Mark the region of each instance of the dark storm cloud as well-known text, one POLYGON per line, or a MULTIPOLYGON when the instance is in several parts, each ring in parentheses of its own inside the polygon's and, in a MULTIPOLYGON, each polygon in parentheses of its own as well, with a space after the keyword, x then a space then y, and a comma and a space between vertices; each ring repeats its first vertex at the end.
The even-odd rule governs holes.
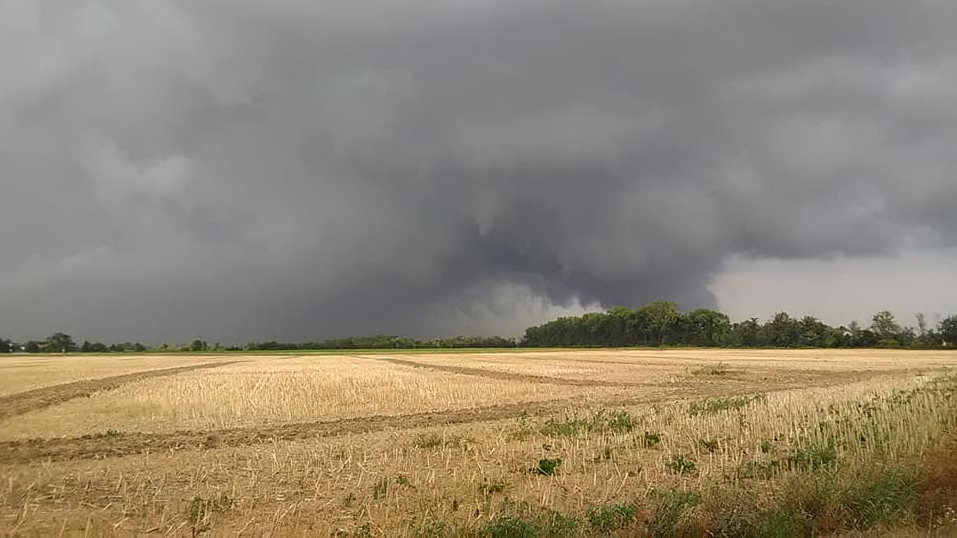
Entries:
POLYGON ((0 5, 0 230, 0 325, 23 334, 62 328, 98 338, 184 339, 307 338, 376 331, 479 332, 475 312, 494 318, 520 317, 508 305, 567 304, 631 305, 666 297, 689 307, 715 304, 708 285, 729 256, 816 258, 838 254, 880 256, 908 248, 954 246, 957 229, 954 141, 957 137, 957 5, 950 1, 597 1, 259 1, 54 2, 15 0, 0 5))

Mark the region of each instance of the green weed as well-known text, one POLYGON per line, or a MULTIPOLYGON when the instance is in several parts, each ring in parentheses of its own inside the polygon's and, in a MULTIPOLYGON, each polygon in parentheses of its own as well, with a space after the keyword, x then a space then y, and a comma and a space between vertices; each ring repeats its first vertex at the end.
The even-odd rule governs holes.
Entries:
POLYGON ((695 507, 701 502, 701 495, 696 492, 673 490, 653 491, 652 498, 651 518, 645 522, 646 529, 649 535, 655 538, 670 538, 687 534, 691 534, 688 529, 684 528, 687 524, 684 520, 685 513, 695 507))
POLYGON ((625 504, 593 507, 587 511, 587 519, 592 529, 599 533, 606 534, 612 531, 626 527, 630 525, 637 519, 638 509, 635 504, 629 503, 625 504))
POLYGON ((539 461, 537 468, 532 469, 532 472, 541 475, 552 476, 556 473, 558 468, 562 465, 562 458, 556 458, 552 459, 548 458, 544 458, 539 461))
POLYGON ((678 453, 673 455, 671 460, 668 464, 668 466, 674 473, 683 475, 693 473, 696 469, 696 463, 694 459, 688 456, 678 453))

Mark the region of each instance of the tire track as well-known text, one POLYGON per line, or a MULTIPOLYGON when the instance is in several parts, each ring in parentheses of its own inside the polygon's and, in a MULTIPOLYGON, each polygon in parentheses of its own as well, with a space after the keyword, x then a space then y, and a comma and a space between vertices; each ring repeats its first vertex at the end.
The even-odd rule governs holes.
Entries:
POLYGON ((216 368, 245 361, 229 361, 145 371, 109 377, 74 382, 50 386, 10 395, 0 398, 0 422, 4 420, 33 411, 42 409, 78 398, 87 397, 98 392, 115 389, 125 384, 146 379, 168 376, 191 371, 216 368))
MULTIPOLYGON (((690 401, 709 396, 737 396, 769 391, 756 389, 755 385, 735 387, 717 386, 708 391, 689 393, 689 385, 669 386, 658 385, 660 390, 643 396, 617 397, 584 401, 571 398, 497 405, 474 408, 398 415, 380 415, 330 421, 280 425, 265 427, 243 427, 211 431, 184 431, 168 433, 126 433, 87 435, 77 438, 35 439, 0 442, 0 464, 21 464, 33 462, 112 458, 148 453, 169 453, 174 451, 246 446, 276 441, 290 441, 430 427, 439 427, 516 418, 522 416, 546 416, 566 411, 571 407, 583 405, 589 408, 619 407, 669 402, 690 401)), ((883 377, 895 377, 887 372, 842 372, 841 374, 792 380, 774 387, 770 392, 836 386, 883 377)))
POLYGON ((515 381, 528 383, 586 387, 638 387, 657 386, 653 383, 636 383, 609 381, 577 379, 565 379, 553 377, 522 374, 479 368, 446 365, 428 364, 402 359, 370 355, 366 356, 353 356, 353 358, 386 362, 398 365, 450 373, 481 377, 498 380, 515 381))
POLYGON ((569 400, 552 400, 543 402, 508 404, 469 409, 418 413, 394 416, 380 415, 323 422, 292 424, 269 427, 236 428, 201 432, 187 431, 159 434, 141 433, 90 435, 78 438, 42 439, 0 442, 0 464, 21 463, 36 461, 83 459, 118 457, 142 453, 252 445, 265 442, 295 440, 377 432, 387 430, 400 430, 433 426, 442 426, 498 420, 524 414, 541 414, 568 404, 569 400))

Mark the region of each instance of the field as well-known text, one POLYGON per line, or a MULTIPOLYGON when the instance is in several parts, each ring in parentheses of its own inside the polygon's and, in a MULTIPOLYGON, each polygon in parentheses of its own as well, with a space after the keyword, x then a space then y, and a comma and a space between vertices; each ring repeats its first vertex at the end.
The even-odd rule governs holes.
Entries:
POLYGON ((400 353, 0 357, 0 533, 21 536, 197 535, 226 536, 654 536, 957 535, 957 352, 805 350, 680 350, 565 350, 462 353, 400 353))

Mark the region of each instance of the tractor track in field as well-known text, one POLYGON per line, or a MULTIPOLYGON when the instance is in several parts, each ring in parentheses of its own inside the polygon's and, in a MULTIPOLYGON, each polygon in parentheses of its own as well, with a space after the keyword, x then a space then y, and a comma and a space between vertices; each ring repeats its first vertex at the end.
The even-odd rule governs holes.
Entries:
POLYGON ((404 359, 369 355, 365 356, 354 356, 354 358, 369 360, 369 359, 398 365, 431 370, 486 378, 491 379, 529 383, 584 387, 640 387, 657 386, 657 383, 644 383, 575 379, 566 379, 554 377, 514 373, 480 368, 422 363, 404 359))
POLYGON ((114 458, 142 454, 167 454, 175 451, 247 446, 278 441, 291 441, 432 427, 439 427, 517 418, 523 416, 547 416, 583 406, 593 409, 685 401, 714 396, 737 396, 762 392, 836 386, 878 378, 898 376, 901 372, 884 371, 880 372, 813 372, 810 376, 790 379, 773 387, 761 386, 760 382, 736 387, 700 385, 697 391, 689 392, 689 385, 658 385, 658 390, 639 395, 624 395, 586 400, 567 398, 535 402, 523 402, 464 409, 437 411, 398 415, 381 415, 328 421, 259 427, 242 427, 210 431, 185 431, 166 433, 108 433, 72 438, 17 440, 0 442, 0 465, 55 461, 114 458))
POLYGON ((123 385, 137 381, 159 377, 164 377, 197 370, 208 369, 239 363, 245 361, 229 361, 227 362, 207 363, 154 370, 150 370, 121 375, 102 378, 85 380, 43 387, 2 397, 0 397, 0 422, 17 416, 63 403, 78 398, 88 397, 98 392, 115 389, 123 385))

